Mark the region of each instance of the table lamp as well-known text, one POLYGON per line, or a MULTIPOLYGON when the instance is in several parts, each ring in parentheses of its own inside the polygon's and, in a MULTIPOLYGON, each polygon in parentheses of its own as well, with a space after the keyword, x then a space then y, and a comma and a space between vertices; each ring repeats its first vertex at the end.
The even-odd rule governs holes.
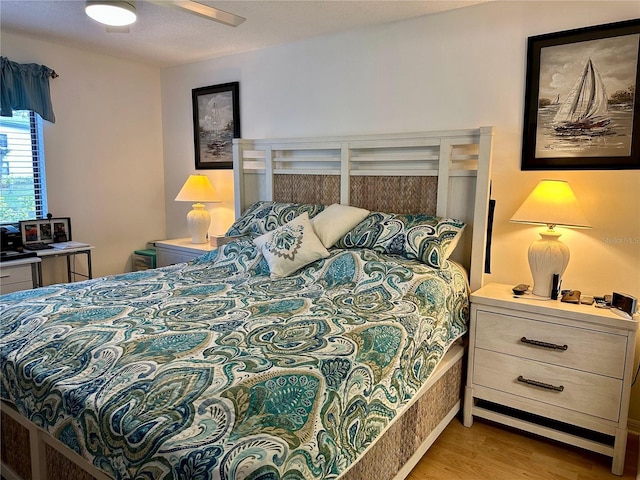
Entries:
POLYGON ((210 224, 211 218, 203 203, 214 203, 219 202, 217 194, 208 177, 204 175, 190 175, 174 200, 179 201, 195 202, 192 206, 193 209, 187 214, 187 222, 189 230, 192 237, 192 243, 197 244, 207 243, 207 235, 210 224))
POLYGON ((566 181, 556 180, 541 180, 509 221, 520 223, 548 225, 548 229, 540 233, 541 239, 534 241, 530 246, 528 252, 528 259, 534 284, 532 294, 549 298, 551 294, 553 275, 557 273, 559 281, 567 266, 570 256, 568 247, 558 239, 562 235, 555 230, 555 226, 561 226, 579 228, 592 228, 578 203, 573 191, 566 181))

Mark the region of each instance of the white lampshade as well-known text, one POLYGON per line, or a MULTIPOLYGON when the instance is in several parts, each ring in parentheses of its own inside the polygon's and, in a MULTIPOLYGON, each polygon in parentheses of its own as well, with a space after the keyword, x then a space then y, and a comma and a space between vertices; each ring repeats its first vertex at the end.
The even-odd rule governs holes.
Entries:
POLYGON ((110 26, 124 26, 132 24, 136 21, 136 9, 132 2, 121 0, 115 0, 111 1, 107 0, 87 0, 85 8, 86 14, 93 19, 103 24, 110 26))
POLYGON ((529 263, 534 283, 533 294, 543 297, 548 297, 552 295, 552 283, 554 274, 561 278, 568 264, 570 256, 568 247, 558 239, 562 235, 553 229, 556 225, 578 228, 590 228, 591 226, 579 205, 574 193, 566 181, 556 180, 542 180, 530 194, 511 218, 511 222, 548 225, 548 229, 540 233, 541 239, 533 242, 529 247, 528 256, 529 263))
POLYGON ((196 202, 192 205, 193 209, 188 213, 187 218, 188 227, 192 238, 192 243, 201 244, 207 242, 207 235, 211 219, 209 212, 205 208, 204 203, 214 203, 219 201, 217 194, 208 177, 204 175, 190 175, 174 200, 176 201, 196 202))
POLYGON ((568 183, 560 180, 541 180, 538 184, 511 218, 512 222, 547 225, 552 226, 558 225, 572 227, 591 228, 590 224, 579 205, 576 197, 568 183))

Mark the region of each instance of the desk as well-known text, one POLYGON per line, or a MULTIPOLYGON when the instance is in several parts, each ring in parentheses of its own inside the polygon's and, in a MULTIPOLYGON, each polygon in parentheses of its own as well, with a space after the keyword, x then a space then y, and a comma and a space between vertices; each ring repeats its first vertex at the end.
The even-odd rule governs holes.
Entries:
MULTIPOLYGON (((63 249, 58 249, 54 248, 36 251, 37 257, 41 259, 51 258, 65 256, 66 257, 67 267, 67 277, 69 284, 72 280, 72 273, 74 276, 80 276, 88 279, 92 279, 92 270, 91 251, 94 247, 90 245, 80 247, 63 249), (85 274, 74 271, 71 266, 71 257, 74 257, 79 254, 85 254, 87 257, 87 273, 85 274)), ((38 271, 38 283, 41 287, 43 283, 42 270, 42 265, 40 262, 37 267, 38 271)))

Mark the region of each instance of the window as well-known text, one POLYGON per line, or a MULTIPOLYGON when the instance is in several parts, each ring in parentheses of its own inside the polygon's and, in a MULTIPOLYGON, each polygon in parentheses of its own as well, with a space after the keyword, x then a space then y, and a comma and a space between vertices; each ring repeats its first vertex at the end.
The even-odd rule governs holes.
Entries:
POLYGON ((39 115, 28 111, 13 112, 14 117, 0 117, 0 223, 15 223, 20 220, 40 218, 44 218, 47 213, 46 186, 42 137, 42 121, 39 115))

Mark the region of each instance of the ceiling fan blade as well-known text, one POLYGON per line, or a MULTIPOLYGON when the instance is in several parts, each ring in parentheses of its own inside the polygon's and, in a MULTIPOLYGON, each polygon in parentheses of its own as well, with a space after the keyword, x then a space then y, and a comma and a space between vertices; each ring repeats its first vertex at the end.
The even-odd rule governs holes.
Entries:
POLYGON ((147 0, 151 3, 163 6, 169 6, 188 11, 192 13, 217 22, 230 26, 236 27, 245 21, 245 18, 213 7, 208 6, 192 0, 147 0))

